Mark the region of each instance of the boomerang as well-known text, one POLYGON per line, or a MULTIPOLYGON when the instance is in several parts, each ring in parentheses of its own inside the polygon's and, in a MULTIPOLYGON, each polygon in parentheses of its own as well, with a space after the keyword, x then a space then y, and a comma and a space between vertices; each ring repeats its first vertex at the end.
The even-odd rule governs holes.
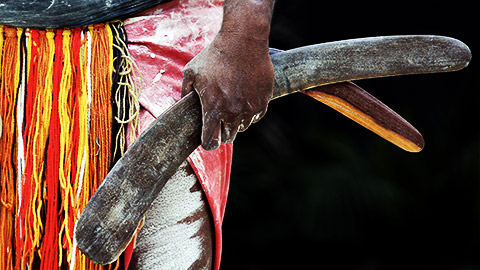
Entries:
MULTIPOLYGON (((423 139, 417 131, 387 107, 349 81, 371 78, 404 75, 456 71, 467 66, 471 58, 471 53, 467 46, 461 42, 452 38, 437 36, 389 36, 348 40, 314 45, 276 53, 271 56, 275 71, 274 99, 302 90, 353 118, 363 118, 360 122, 386 137, 391 136, 396 144, 409 151, 419 151, 423 146, 423 139), (388 122, 391 117, 399 121, 392 123, 388 122), (382 113, 376 113, 378 108, 382 108, 382 113), (359 106, 365 102, 370 105, 359 106), (327 84, 342 83, 332 86, 327 84)), ((136 141, 115 165, 89 202, 81 215, 76 227, 75 235, 78 247, 93 261, 100 264, 106 264, 115 260, 127 246, 146 212, 165 184, 177 169, 200 144, 200 138, 202 122, 200 101, 195 93, 190 93, 161 115, 136 141)))

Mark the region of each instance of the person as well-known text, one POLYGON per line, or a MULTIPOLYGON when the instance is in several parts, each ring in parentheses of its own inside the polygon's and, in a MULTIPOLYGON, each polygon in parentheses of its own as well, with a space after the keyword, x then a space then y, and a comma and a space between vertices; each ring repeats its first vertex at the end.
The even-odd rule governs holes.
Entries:
POLYGON ((202 105, 202 147, 195 151, 166 185, 146 216, 145 222, 137 237, 131 261, 128 248, 125 261, 130 264, 130 269, 213 269, 219 269, 222 244, 221 232, 229 181, 233 142, 238 132, 245 131, 251 124, 260 120, 265 113, 273 90, 273 68, 269 54, 269 36, 274 0, 227 0, 223 1, 199 0, 181 0, 159 5, 126 20, 125 27, 129 42, 129 50, 143 76, 144 86, 140 100, 141 108, 141 129, 145 129, 157 117, 182 96, 194 91, 198 94, 202 105))
MULTIPOLYGON (((118 2, 150 8, 133 15, 127 12, 129 18, 124 20, 129 43, 129 50, 136 63, 144 81, 142 94, 139 99, 141 106, 139 113, 142 131, 160 114, 184 95, 194 91, 198 94, 202 107, 202 146, 193 153, 169 182, 147 216, 145 223, 138 236, 132 262, 131 269, 219 269, 222 243, 221 229, 229 183, 232 154, 232 144, 238 132, 245 131, 251 124, 260 120, 266 112, 273 90, 273 68, 269 54, 268 43, 274 0, 145 0, 118 2), (156 241, 159 234, 166 241, 156 241), (149 246, 153 241, 156 246, 149 246)), ((108 10, 118 4, 108 0, 104 3, 94 2, 45 1, 32 6, 28 1, 21 2, 7 1, 0 9, 0 24, 30 28, 84 27, 84 22, 93 20, 89 14, 95 14, 99 9, 98 16, 111 19, 119 10, 108 10), (81 21, 83 25, 77 25, 76 19, 81 21), (78 12, 78 8, 87 9, 82 12, 78 12)), ((134 244, 132 243, 129 254, 124 255, 127 268, 134 244)), ((9 35, 14 36, 14 28, 9 27, 9 35)), ((54 32, 48 31, 49 38, 53 40, 54 32)), ((5 254, 11 254, 10 248, 5 254)))

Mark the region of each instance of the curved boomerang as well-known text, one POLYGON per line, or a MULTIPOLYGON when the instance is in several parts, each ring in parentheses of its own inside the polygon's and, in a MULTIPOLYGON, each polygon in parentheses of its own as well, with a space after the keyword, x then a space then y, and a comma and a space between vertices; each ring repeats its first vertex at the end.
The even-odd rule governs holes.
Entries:
MULTIPOLYGON (((115 260, 127 246, 139 223, 160 191, 179 166, 200 144, 201 124, 201 105, 196 94, 190 93, 157 118, 152 124, 136 141, 116 164, 91 199, 81 215, 76 227, 75 235, 78 246, 92 261, 105 265, 115 260)), ((455 39, 437 36, 391 36, 350 40, 320 44, 277 53, 271 56, 275 71, 274 99, 301 90, 316 91, 323 85, 369 78, 453 71, 466 67, 471 59, 471 53, 466 45, 455 39)))

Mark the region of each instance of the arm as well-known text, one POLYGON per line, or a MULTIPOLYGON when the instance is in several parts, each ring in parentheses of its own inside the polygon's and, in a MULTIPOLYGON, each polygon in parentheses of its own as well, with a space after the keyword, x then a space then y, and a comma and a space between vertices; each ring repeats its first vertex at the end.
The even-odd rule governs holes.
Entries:
POLYGON ((266 111, 268 103, 272 96, 274 72, 268 51, 269 45, 268 41, 273 10, 274 0, 225 0, 223 23, 221 28, 214 41, 190 62, 185 68, 182 89, 182 96, 194 90, 198 93, 202 106, 203 127, 202 132, 202 146, 207 150, 212 150, 218 148, 221 142, 233 142, 238 131, 244 131, 252 122, 256 122, 262 118, 266 111))

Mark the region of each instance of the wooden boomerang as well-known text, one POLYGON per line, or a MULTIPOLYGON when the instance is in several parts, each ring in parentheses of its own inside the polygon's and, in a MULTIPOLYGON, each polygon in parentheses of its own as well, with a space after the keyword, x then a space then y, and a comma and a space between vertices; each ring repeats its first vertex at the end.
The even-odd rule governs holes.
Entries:
POLYGON ((418 152, 422 150, 424 146, 424 140, 421 134, 409 123, 394 111, 370 94, 358 86, 351 82, 340 83, 318 87, 308 90, 302 92, 336 110, 361 125, 375 133, 388 141, 409 152, 418 152))
MULTIPOLYGON (((106 264, 115 260, 127 246, 138 225, 166 182, 176 171, 179 166, 200 144, 202 122, 200 102, 196 94, 192 92, 163 113, 137 140, 114 166, 85 208, 76 225, 75 236, 78 247, 93 261, 100 264, 106 264)), ((471 53, 467 46, 461 42, 451 38, 435 36, 390 36, 349 40, 326 43, 294 49, 272 55, 275 72, 274 98, 323 85, 369 78, 415 74, 454 71, 466 67, 471 59, 471 53)), ((346 98, 340 95, 339 100, 346 98)), ((310 90, 318 92, 318 88, 310 90)), ((349 89, 353 86, 344 85, 349 89)))
MULTIPOLYGON (((321 86, 302 91, 301 92, 313 98, 334 109, 388 141, 409 152, 418 152, 422 150, 424 146, 424 140, 421 134, 409 123, 394 111, 363 89, 351 82, 343 82, 334 84, 321 86)), ((274 49, 270 49, 271 55, 281 52, 281 50, 274 49)))

